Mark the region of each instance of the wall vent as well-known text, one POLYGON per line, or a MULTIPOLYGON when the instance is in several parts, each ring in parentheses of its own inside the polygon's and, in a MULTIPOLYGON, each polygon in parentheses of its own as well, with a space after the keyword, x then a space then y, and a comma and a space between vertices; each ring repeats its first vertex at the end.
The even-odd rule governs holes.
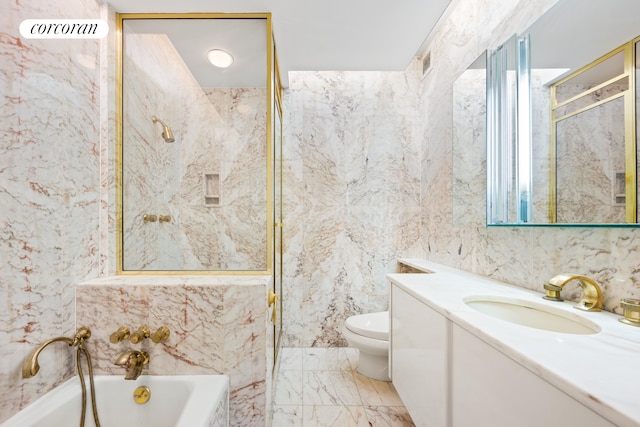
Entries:
POLYGON ((428 52, 423 56, 422 61, 422 71, 423 77, 426 76, 426 75, 429 70, 431 66, 431 54, 432 53, 428 52))

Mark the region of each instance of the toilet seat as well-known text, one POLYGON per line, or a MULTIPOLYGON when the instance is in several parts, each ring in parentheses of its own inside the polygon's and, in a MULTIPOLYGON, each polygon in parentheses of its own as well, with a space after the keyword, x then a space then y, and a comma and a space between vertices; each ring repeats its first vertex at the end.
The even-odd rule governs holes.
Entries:
POLYGON ((388 341, 389 339, 389 311, 383 311, 385 312, 370 313, 352 316, 348 318, 345 323, 345 327, 352 332, 362 336, 379 340, 388 341))

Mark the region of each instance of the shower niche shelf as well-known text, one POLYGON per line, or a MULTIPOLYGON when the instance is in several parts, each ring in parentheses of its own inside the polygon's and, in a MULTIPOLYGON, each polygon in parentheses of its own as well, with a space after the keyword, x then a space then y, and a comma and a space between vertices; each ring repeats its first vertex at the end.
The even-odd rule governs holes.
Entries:
POLYGON ((205 206, 212 207, 220 206, 220 177, 219 173, 204 173, 204 200, 205 206))

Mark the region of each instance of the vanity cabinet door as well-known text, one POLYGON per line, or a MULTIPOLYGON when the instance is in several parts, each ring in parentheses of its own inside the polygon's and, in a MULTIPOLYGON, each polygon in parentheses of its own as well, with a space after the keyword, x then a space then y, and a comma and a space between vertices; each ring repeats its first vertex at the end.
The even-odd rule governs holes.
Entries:
POLYGON ((391 293, 391 334, 390 365, 393 384, 417 427, 447 427, 447 361, 449 320, 396 286, 392 284, 391 293))
POLYGON ((503 427, 563 427, 570 426, 593 427, 615 427, 611 423, 473 335, 455 324, 452 329, 452 381, 451 385, 452 401, 452 427, 482 426, 503 427))

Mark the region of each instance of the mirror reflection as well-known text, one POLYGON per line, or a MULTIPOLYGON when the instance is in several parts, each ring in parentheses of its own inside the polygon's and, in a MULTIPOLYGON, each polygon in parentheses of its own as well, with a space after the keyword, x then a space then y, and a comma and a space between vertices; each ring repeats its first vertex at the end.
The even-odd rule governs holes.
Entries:
MULTIPOLYGON (((637 160, 635 118, 632 114, 638 101, 632 84, 635 62, 634 40, 640 33, 640 25, 636 18, 640 12, 640 2, 633 0, 614 0, 606 2, 575 0, 561 0, 522 34, 531 37, 531 56, 530 85, 524 86, 519 81, 518 96, 525 94, 531 97, 530 120, 518 117, 518 128, 527 123, 531 129, 531 169, 532 173, 531 220, 528 224, 624 225, 637 224, 637 160)), ((515 221, 493 221, 488 217, 488 224, 522 225, 518 215, 515 221)), ((522 160, 513 155, 511 159, 516 170, 522 160)), ((487 192, 494 188, 489 182, 487 192)))
MULTIPOLYGON (((552 125, 551 134, 551 160, 555 167, 550 175, 551 188, 556 188, 555 198, 550 199, 549 221, 553 223, 626 223, 626 143, 630 143, 625 132, 626 127, 625 100, 633 101, 629 83, 629 76, 625 71, 625 52, 630 50, 631 46, 627 44, 584 68, 552 85, 551 90, 552 105, 551 110, 552 125)), ((635 176, 635 155, 630 160, 632 172, 635 176)), ((635 213, 632 208, 630 218, 635 222, 635 213)))
POLYGON ((121 149, 122 197, 121 204, 122 271, 184 271, 267 270, 268 164, 267 122, 268 74, 267 19, 218 18, 214 19, 159 19, 130 18, 122 20, 122 136, 121 149), (210 60, 220 56, 209 51, 223 49, 232 55, 225 59, 233 63, 226 67, 216 66, 210 60))

